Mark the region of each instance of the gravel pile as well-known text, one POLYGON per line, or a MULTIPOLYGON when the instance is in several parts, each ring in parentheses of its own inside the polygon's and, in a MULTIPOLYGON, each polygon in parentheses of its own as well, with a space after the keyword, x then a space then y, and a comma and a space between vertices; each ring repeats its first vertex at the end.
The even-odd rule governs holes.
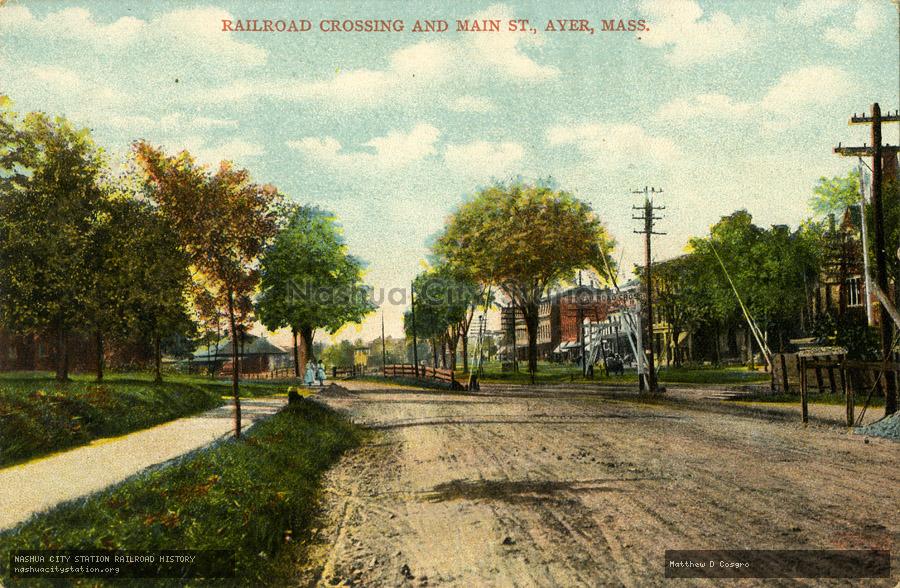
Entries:
POLYGON ((351 398, 355 397, 355 394, 343 387, 334 383, 332 383, 320 389, 313 388, 315 396, 327 398, 351 398))
POLYGON ((900 441, 900 411, 894 414, 864 427, 856 428, 855 433, 864 435, 883 437, 900 441))

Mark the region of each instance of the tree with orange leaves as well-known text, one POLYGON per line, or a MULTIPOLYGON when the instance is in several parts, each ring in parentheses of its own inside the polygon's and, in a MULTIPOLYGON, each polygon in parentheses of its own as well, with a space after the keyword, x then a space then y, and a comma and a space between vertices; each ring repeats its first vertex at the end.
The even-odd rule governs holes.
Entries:
POLYGON ((236 169, 230 162, 222 162, 214 172, 201 165, 186 150, 172 156, 141 140, 133 145, 137 161, 144 173, 150 197, 173 225, 195 273, 199 274, 218 307, 224 310, 229 322, 232 345, 232 389, 235 405, 235 436, 240 438, 241 420, 239 389, 238 335, 243 317, 241 301, 249 298, 259 283, 258 258, 267 242, 274 236, 276 229, 275 206, 280 197, 275 186, 253 183, 247 170, 236 169))

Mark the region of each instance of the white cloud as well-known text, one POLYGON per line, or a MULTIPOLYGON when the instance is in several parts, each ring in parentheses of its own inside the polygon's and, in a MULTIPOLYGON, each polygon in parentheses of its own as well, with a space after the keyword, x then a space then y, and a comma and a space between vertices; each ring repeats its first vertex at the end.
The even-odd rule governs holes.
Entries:
POLYGON ((887 1, 882 5, 870 0, 803 0, 791 9, 779 9, 776 14, 783 21, 793 26, 817 27, 822 30, 823 37, 828 41, 842 48, 849 48, 858 46, 875 34, 882 25, 883 17, 879 12, 887 5, 887 1))
POLYGON ((369 147, 372 151, 344 151, 340 142, 332 137, 307 137, 287 142, 288 147, 298 151, 308 158, 335 167, 363 171, 379 169, 399 169, 436 153, 435 144, 440 133, 438 129, 428 124, 420 123, 407 132, 392 130, 384 136, 373 138, 360 146, 369 147))
POLYGON ((792 8, 779 7, 776 12, 778 18, 791 24, 799 24, 808 26, 815 25, 827 19, 834 13, 848 4, 848 0, 801 0, 792 8))
POLYGON ((736 22, 728 15, 723 12, 715 12, 704 18, 703 10, 695 0, 644 0, 641 5, 642 12, 647 16, 649 30, 641 34, 642 42, 651 47, 667 49, 666 58, 672 65, 682 66, 706 62, 745 50, 749 47, 751 38, 750 28, 746 23, 736 22))
POLYGON ((5 32, 18 32, 26 29, 33 22, 33 18, 29 9, 23 6, 17 5, 0 5, 0 31, 5 32))
POLYGON ((111 113, 103 118, 101 123, 131 133, 146 133, 150 131, 158 131, 164 133, 190 132, 220 128, 235 128, 239 125, 235 119, 220 119, 198 116, 193 118, 177 112, 158 117, 151 117, 140 115, 120 115, 111 113))
POLYGON ((36 93, 63 95, 68 97, 72 105, 78 106, 90 104, 92 109, 103 108, 125 104, 129 100, 129 96, 123 92, 105 85, 102 82, 83 78, 73 71, 58 66, 39 66, 30 69, 31 76, 26 80, 20 80, 36 93))
POLYGON ((583 156, 599 166, 608 169, 632 167, 636 165, 670 165, 682 157, 681 151, 673 141, 667 138, 649 135, 641 126, 628 123, 589 123, 579 125, 557 126, 551 128, 546 132, 549 145, 561 147, 570 146, 576 148, 583 156))
MULTIPOLYGON (((484 67, 491 66, 498 72, 510 78, 528 81, 542 81, 552 79, 558 76, 559 70, 552 66, 541 65, 521 51, 521 46, 526 43, 541 44, 544 38, 537 35, 523 35, 519 33, 504 31, 496 33, 471 35, 468 39, 469 43, 463 45, 463 51, 469 54, 470 61, 460 63, 480 63, 484 67)), ((474 20, 497 19, 506 22, 516 17, 507 5, 497 4, 469 18, 474 20)))
POLYGON ((741 102, 721 94, 703 94, 691 99, 680 98, 662 106, 657 113, 658 119, 689 125, 693 119, 701 117, 737 120, 760 116, 765 119, 764 126, 769 130, 782 130, 795 127, 800 122, 799 112, 803 112, 810 107, 832 104, 850 94, 853 84, 851 77, 845 70, 832 66, 819 65, 800 68, 783 74, 758 102, 741 102))
POLYGON ((814 105, 829 104, 849 94, 852 88, 852 84, 849 74, 840 68, 831 66, 811 66, 798 69, 784 74, 762 99, 760 105, 763 109, 771 112, 787 114, 798 108, 814 105))
POLYGON ((731 97, 720 94, 702 94, 690 99, 680 98, 664 105, 657 114, 659 118, 670 121, 676 121, 708 116, 725 118, 734 117, 743 117, 752 109, 750 104, 733 101, 731 97))
MULTIPOLYGON (((277 79, 251 83, 245 80, 237 80, 222 87, 203 90, 198 99, 217 103, 260 97, 281 100, 316 100, 333 107, 348 108, 375 107, 388 101, 414 103, 424 94, 434 93, 438 85, 453 88, 477 80, 495 83, 498 79, 518 83, 537 83, 556 78, 559 74, 557 67, 540 64, 522 49, 527 45, 541 43, 541 35, 527 35, 503 31, 489 34, 462 34, 453 40, 423 41, 398 49, 389 56, 387 65, 382 69, 360 69, 341 71, 326 79, 312 80, 277 79)), ((504 5, 496 5, 470 17, 474 19, 486 18, 513 19, 512 11, 504 5)))
POLYGON ((266 51, 254 45, 237 41, 233 35, 221 32, 220 25, 222 19, 234 19, 227 11, 211 7, 173 10, 147 21, 131 17, 122 17, 109 24, 97 23, 88 9, 71 7, 48 13, 43 19, 37 18, 24 6, 0 7, 0 31, 56 40, 61 39, 83 43, 97 49, 111 49, 118 51, 157 47, 156 56, 163 60, 180 59, 194 59, 198 57, 216 57, 246 66, 263 64, 266 60, 266 51))
POLYGON ((455 99, 450 104, 449 108, 454 111, 459 112, 468 112, 485 113, 493 110, 494 106, 490 100, 486 98, 478 96, 465 95, 455 99))
POLYGON ((505 176, 517 172, 516 168, 524 156, 524 148, 520 144, 512 142, 491 142, 479 140, 464 144, 448 144, 444 156, 446 165, 455 173, 459 173, 471 177, 505 176))
POLYGON ((212 166, 216 166, 222 161, 231 161, 241 167, 246 166, 249 159, 263 155, 265 151, 264 147, 257 143, 238 138, 215 144, 208 143, 206 139, 199 136, 192 135, 178 138, 169 138, 158 142, 167 152, 179 152, 186 149, 195 157, 198 162, 212 166))
POLYGON ((866 40, 872 37, 880 27, 882 22, 876 6, 872 3, 864 2, 859 5, 854 16, 851 27, 841 26, 829 27, 824 32, 824 37, 831 42, 843 48, 847 48, 860 45, 866 40))
POLYGON ((207 7, 176 10, 165 13, 149 23, 148 27, 158 39, 153 45, 179 48, 189 53, 205 56, 214 56, 235 63, 246 65, 260 65, 266 62, 267 52, 256 45, 237 41, 235 35, 220 31, 222 19, 234 20, 234 17, 228 12, 219 8, 207 7))

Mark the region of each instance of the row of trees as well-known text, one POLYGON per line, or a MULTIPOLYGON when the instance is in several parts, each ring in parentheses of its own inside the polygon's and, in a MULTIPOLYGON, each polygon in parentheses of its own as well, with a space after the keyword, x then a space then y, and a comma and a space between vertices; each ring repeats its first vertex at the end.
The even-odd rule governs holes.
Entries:
POLYGON ((68 380, 70 334, 76 330, 92 333, 96 339, 98 380, 103 378, 104 343, 108 337, 123 336, 138 331, 153 339, 158 377, 160 340, 171 333, 188 331, 190 322, 185 303, 186 285, 189 279, 188 256, 180 243, 170 217, 136 191, 136 183, 111 175, 101 150, 95 145, 87 131, 75 129, 68 121, 36 112, 17 118, 6 99, 0 105, 0 314, 4 326, 16 332, 54 334, 57 358, 56 379, 68 380))
MULTIPOLYGON (((750 214, 744 209, 723 218, 711 228, 708 236, 693 238, 688 243, 689 253, 655 266, 653 276, 656 308, 659 316, 669 324, 674 342, 685 332, 710 331, 715 334, 716 356, 720 355, 718 334, 745 322, 738 295, 762 332, 767 345, 776 349, 783 348, 786 338, 795 333, 808 306, 810 292, 817 282, 820 265, 822 233, 820 224, 806 224, 793 231, 786 226, 777 225, 767 229, 755 225, 750 214)), ((676 365, 682 362, 681 348, 676 344, 673 358, 676 365)))
MULTIPOLYGON (((527 183, 516 181, 508 183, 498 183, 478 191, 453 214, 434 244, 432 269, 417 277, 413 286, 416 293, 415 331, 417 336, 431 340, 433 353, 443 344, 451 354, 451 364, 455 363, 456 342, 461 338, 464 344, 476 307, 490 303, 495 292, 504 295, 524 318, 528 335, 528 366, 533 379, 537 366, 537 339, 540 302, 549 289, 562 282, 573 279, 577 269, 592 268, 608 279, 616 266, 610 254, 615 244, 604 225, 588 204, 548 182, 527 183)), ((407 313, 406 332, 412 334, 412 313, 407 313)))
MULTIPOLYGON (((859 237, 860 223, 860 176, 856 170, 843 176, 819 179, 809 203, 814 215, 793 229, 781 224, 766 228, 755 225, 749 212, 741 210, 723 218, 711 228, 708 235, 690 239, 686 255, 657 264, 654 269, 655 306, 672 329, 673 340, 677 341, 681 333, 709 331, 717 334, 746 323, 735 292, 739 294, 764 336, 766 344, 774 351, 783 351, 789 336, 813 335, 846 347, 853 357, 873 359, 877 356, 876 336, 860 316, 822 308, 818 316, 812 316, 813 298, 823 276, 839 282, 847 280, 851 266, 861 266, 859 237), (849 214, 853 243, 842 243, 840 225, 845 214, 849 214)), ((885 235, 888 243, 900 243, 900 192, 897 182, 888 182, 885 187, 885 235)), ((888 274, 897 295, 900 285, 900 258, 888 255, 888 274)), ((870 227, 874 221, 871 205, 862 207, 870 227)), ((676 366, 682 360, 680 347, 673 349, 676 366)), ((874 259, 874 245, 870 242, 870 258, 874 259)), ((841 300, 838 308, 843 309, 847 300, 841 300)))
POLYGON ((92 333, 97 343, 97 379, 103 378, 104 342, 111 337, 138 338, 153 341, 157 381, 161 379, 161 343, 167 336, 194 336, 198 327, 219 332, 222 317, 230 334, 236 435, 240 434, 239 340, 258 316, 268 328, 290 327, 301 338, 305 357, 311 357, 314 331, 322 327, 334 332, 347 321, 359 321, 373 307, 362 281, 362 262, 347 252, 334 216, 318 209, 287 203, 274 185, 254 183, 248 171, 223 161, 215 170, 200 164, 186 151, 172 155, 144 141, 134 142, 127 167, 116 175, 86 129, 77 129, 66 120, 35 112, 18 117, 7 98, 0 97, 0 319, 6 328, 19 333, 53 334, 56 342, 57 380, 68 380, 70 338, 73 332, 92 333))

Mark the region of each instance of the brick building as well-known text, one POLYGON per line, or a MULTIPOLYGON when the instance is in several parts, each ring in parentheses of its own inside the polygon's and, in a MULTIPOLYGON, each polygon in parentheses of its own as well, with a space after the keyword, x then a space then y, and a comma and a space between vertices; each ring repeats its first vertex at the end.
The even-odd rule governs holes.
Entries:
MULTIPOLYGON (((618 292, 612 289, 588 285, 575 286, 552 291, 542 299, 539 310, 537 345, 538 358, 544 360, 574 360, 580 355, 579 323, 586 321, 594 323, 608 322, 611 315, 632 304, 636 293, 637 283, 632 281, 618 292)), ((501 349, 501 355, 511 359, 514 352, 520 361, 527 360, 528 337, 525 321, 520 309, 508 304, 501 308, 501 328, 506 336, 506 343, 501 349)))

